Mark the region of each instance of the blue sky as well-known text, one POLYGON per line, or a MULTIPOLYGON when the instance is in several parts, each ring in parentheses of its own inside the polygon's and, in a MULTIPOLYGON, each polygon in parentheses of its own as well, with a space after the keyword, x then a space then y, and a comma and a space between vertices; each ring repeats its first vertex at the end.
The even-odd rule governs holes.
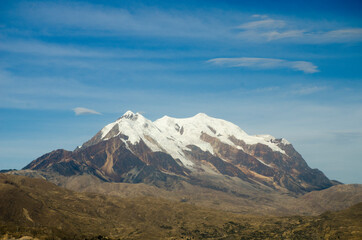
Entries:
POLYGON ((142 112, 147 118, 154 120, 163 116, 188 117, 200 112, 230 121, 238 125, 249 134, 270 134, 288 139, 303 156, 311 167, 321 169, 328 177, 347 183, 362 183, 362 83, 362 3, 357 1, 208 1, 2 1, 0 5, 0 169, 21 168, 34 159, 49 151, 60 148, 71 150, 91 137, 106 124, 115 120, 126 111, 142 112))

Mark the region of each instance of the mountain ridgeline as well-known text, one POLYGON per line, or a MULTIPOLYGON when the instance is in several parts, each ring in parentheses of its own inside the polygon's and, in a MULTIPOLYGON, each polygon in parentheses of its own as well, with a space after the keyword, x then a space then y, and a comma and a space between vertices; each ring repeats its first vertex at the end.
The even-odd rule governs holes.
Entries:
POLYGON ((186 182, 190 184, 224 191, 237 193, 239 189, 247 187, 267 191, 273 191, 295 195, 300 195, 311 191, 325 189, 339 183, 329 180, 319 169, 311 169, 302 157, 286 139, 277 139, 269 135, 249 135, 237 126, 225 120, 213 118, 201 113, 189 118, 179 119, 166 116, 153 122, 138 113, 127 111, 122 117, 100 130, 95 136, 73 151, 57 150, 50 152, 31 162, 25 169, 53 172, 66 177, 88 174, 96 177, 105 182, 143 183, 172 190, 180 182, 186 182), (233 184, 221 184, 226 181, 233 184))

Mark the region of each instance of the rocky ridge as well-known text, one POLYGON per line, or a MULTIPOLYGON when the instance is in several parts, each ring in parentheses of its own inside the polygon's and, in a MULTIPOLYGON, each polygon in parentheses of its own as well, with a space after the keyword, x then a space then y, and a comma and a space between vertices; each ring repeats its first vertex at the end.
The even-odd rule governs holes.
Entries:
POLYGON ((23 169, 52 171, 64 176, 71 176, 85 174, 91 174, 106 182, 144 183, 171 189, 180 181, 184 181, 205 187, 227 191, 248 187, 270 191, 277 191, 297 195, 316 190, 326 189, 338 183, 328 179, 320 170, 310 168, 302 157, 287 140, 275 138, 269 135, 259 135, 251 136, 234 124, 225 120, 213 118, 201 113, 189 118, 179 119, 166 116, 153 122, 138 113, 127 111, 122 117, 100 130, 95 136, 73 151, 68 151, 61 149, 48 153, 35 160, 23 169), (224 187, 219 183, 231 179, 233 183, 230 187, 224 187))

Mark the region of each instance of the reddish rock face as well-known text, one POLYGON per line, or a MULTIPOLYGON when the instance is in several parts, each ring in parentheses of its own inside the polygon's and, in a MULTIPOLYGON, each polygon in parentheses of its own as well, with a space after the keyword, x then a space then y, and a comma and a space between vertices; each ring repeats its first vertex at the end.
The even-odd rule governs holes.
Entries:
POLYGON ((118 137, 103 141, 89 147, 71 152, 64 150, 57 150, 50 153, 46 154, 27 165, 24 169, 41 170, 49 170, 57 172, 64 176, 68 176, 85 173, 90 173, 95 175, 105 181, 124 182, 143 182, 152 181, 147 178, 151 175, 163 175, 167 173, 175 175, 185 176, 191 171, 179 165, 169 154, 161 152, 153 152, 142 142, 132 147, 132 149, 128 149, 123 141, 118 137))
MULTIPOLYGON (((124 182, 133 182, 160 183, 161 179, 174 181, 178 178, 187 181, 192 171, 184 166, 180 161, 163 152, 154 152, 142 141, 128 148, 120 137, 115 137, 73 152, 62 150, 57 150, 47 154, 35 160, 25 167, 26 169, 55 171, 65 176, 69 176, 86 173, 92 174, 105 181, 124 182)), ((189 145, 187 150, 183 151, 185 155, 199 165, 206 165, 220 175, 239 178, 250 183, 259 183, 274 188, 278 186, 294 193, 301 193, 330 187, 334 184, 325 177, 323 173, 315 169, 310 169, 300 155, 290 145, 287 149, 289 156, 271 150, 266 146, 260 144, 249 146, 241 142, 237 142, 244 150, 239 149, 223 143, 207 134, 203 134, 200 139, 211 144, 214 150, 214 154, 203 151, 195 145, 189 145)), ((195 183, 194 178, 191 182, 195 183)))

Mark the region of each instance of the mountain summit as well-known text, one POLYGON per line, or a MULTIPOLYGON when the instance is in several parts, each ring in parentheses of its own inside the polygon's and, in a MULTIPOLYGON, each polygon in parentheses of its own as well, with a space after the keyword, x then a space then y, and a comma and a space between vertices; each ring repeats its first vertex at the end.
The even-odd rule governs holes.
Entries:
POLYGON ((300 194, 311 191, 327 188, 335 184, 331 181, 319 170, 310 168, 301 156, 288 141, 282 138, 278 139, 270 135, 249 135, 235 124, 224 120, 211 117, 201 113, 189 118, 174 118, 166 116, 152 122, 140 114, 129 111, 114 122, 107 125, 88 141, 73 151, 59 150, 46 154, 30 163, 24 169, 53 171, 65 176, 79 175, 85 173, 94 175, 104 181, 137 183, 141 182, 158 186, 171 186, 181 180, 212 188, 220 188, 227 191, 244 186, 262 188, 295 194, 300 194), (231 183, 223 185, 223 181, 231 183))

